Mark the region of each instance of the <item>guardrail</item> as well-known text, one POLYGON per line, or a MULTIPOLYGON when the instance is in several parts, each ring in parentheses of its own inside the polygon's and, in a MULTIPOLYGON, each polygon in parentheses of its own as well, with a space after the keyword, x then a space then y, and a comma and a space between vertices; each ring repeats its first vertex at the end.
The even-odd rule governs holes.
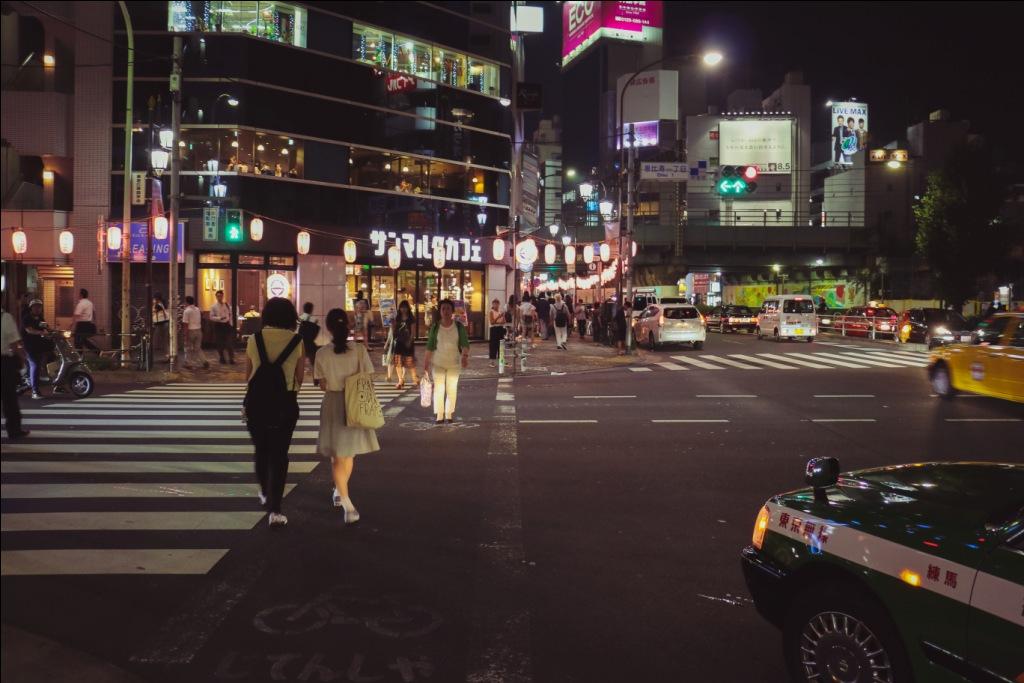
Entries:
POLYGON ((899 322, 891 316, 862 316, 817 314, 818 331, 827 331, 844 336, 864 336, 873 340, 880 338, 893 340, 899 342, 899 322))

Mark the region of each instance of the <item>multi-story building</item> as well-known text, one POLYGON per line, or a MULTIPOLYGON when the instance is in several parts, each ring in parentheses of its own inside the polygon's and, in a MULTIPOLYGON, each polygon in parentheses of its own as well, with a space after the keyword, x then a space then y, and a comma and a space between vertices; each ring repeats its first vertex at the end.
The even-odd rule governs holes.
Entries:
MULTIPOLYGON (((433 303, 447 297, 462 303, 472 336, 483 336, 485 300, 506 290, 506 263, 494 262, 488 236, 509 223, 511 129, 508 3, 472 2, 464 11, 427 3, 383 3, 185 2, 128 3, 137 48, 133 89, 133 173, 150 172, 150 152, 165 142, 180 159, 183 294, 194 295, 205 312, 221 288, 239 316, 239 326, 271 296, 287 296, 297 303, 312 302, 318 311, 351 306, 359 291, 369 300, 376 330, 402 299, 410 301, 422 321, 433 303), (183 39, 180 140, 160 139, 171 123, 168 83, 175 35, 183 39), (348 241, 355 243, 355 254, 343 255, 348 241)), ((75 211, 89 216, 90 239, 80 238, 75 249, 96 251, 96 216, 119 228, 124 184, 125 26, 115 3, 92 3, 69 22, 104 24, 114 43, 78 62, 115 64, 98 90, 76 89, 74 97, 97 98, 97 107, 74 108, 88 113, 93 128, 81 141, 84 150, 102 149, 88 170, 103 178, 87 188, 94 206, 76 204, 81 178, 75 165, 75 211)), ((137 308, 145 305, 147 225, 168 205, 167 173, 150 186, 147 205, 136 205, 124 245, 132 250, 131 301, 137 308)), ((103 284, 93 288, 102 326, 112 326, 110 312, 118 308, 121 256, 117 250, 102 250, 87 263, 90 279, 101 266, 103 284)), ((171 245, 156 239, 152 258, 167 263, 171 245)), ((25 151, 65 158, 70 153, 25 147, 25 151)), ((167 283, 166 264, 154 268, 156 282, 167 283)), ((69 27, 69 36, 82 43, 84 33, 69 27)), ((7 95, 5 91, 4 135, 7 139, 7 95)))
POLYGON ((97 250, 97 225, 108 217, 110 188, 112 71, 110 55, 114 12, 97 12, 91 3, 40 3, 34 6, 4 4, 2 19, 3 92, 2 123, 2 236, 4 308, 18 313, 17 302, 25 294, 43 299, 45 318, 53 324, 70 327, 77 289, 88 288, 96 305, 99 325, 108 328, 110 303, 107 271, 102 267, 97 250))

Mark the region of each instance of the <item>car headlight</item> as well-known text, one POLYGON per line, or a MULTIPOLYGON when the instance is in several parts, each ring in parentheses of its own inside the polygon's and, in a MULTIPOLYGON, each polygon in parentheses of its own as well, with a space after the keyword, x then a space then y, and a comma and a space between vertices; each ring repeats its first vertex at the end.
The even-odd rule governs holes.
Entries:
POLYGON ((759 550, 762 548, 763 542, 768 524, 770 514, 767 506, 763 506, 758 514, 756 519, 752 536, 752 545, 759 550))
POLYGON ((935 329, 935 333, 941 335, 947 335, 951 333, 951 332, 948 328, 944 326, 940 326, 935 329))

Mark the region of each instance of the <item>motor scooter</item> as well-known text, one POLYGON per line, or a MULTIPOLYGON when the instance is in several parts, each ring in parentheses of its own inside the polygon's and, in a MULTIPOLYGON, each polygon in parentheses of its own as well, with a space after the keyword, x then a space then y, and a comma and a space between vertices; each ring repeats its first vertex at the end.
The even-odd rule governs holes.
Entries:
MULTIPOLYGON (((67 331, 55 330, 46 335, 53 343, 53 354, 56 358, 40 369, 39 386, 52 386, 55 394, 61 391, 68 392, 78 398, 84 398, 89 396, 95 388, 95 382, 90 370, 82 358, 81 354, 69 343, 71 333, 67 331), (45 368, 46 375, 41 374, 45 368)), ((31 390, 27 369, 26 369, 16 390, 19 395, 31 390)))

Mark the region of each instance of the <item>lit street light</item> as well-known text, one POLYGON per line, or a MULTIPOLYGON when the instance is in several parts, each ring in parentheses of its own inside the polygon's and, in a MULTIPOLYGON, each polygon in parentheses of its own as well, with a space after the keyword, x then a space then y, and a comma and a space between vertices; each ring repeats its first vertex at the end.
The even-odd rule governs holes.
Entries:
POLYGON ((554 237, 558 232, 560 228, 558 224, 557 223, 554 223, 550 224, 548 229, 549 229, 550 234, 554 237))
POLYGON ((588 200, 592 197, 594 190, 594 185, 589 182, 584 182, 579 185, 580 196, 584 199, 588 200))
POLYGON ((722 62, 724 58, 721 52, 715 51, 709 51, 703 55, 702 59, 705 65, 710 66, 715 66, 722 62))

